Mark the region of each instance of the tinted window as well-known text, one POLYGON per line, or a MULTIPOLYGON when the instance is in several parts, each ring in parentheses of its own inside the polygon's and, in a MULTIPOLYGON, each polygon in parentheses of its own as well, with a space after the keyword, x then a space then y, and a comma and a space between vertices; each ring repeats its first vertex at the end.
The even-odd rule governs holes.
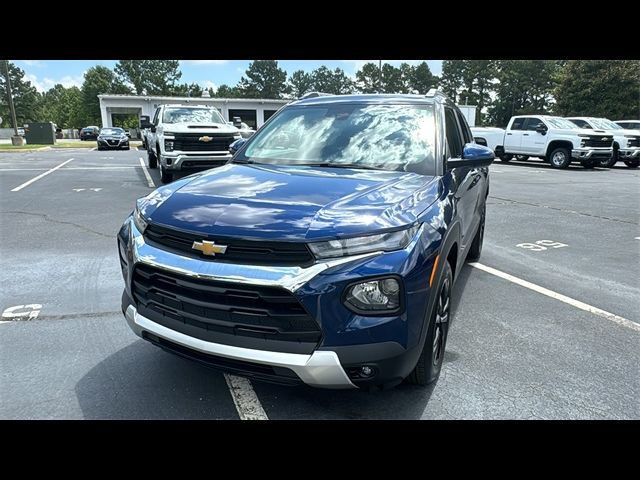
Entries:
POLYGON ((525 120, 525 118, 517 118, 515 119, 514 119, 513 123, 510 129, 513 130, 522 130, 522 127, 525 120))
POLYGON ((545 126, 544 122, 540 119, 536 118, 530 118, 532 117, 528 118, 527 118, 522 129, 524 130, 535 131, 537 128, 545 126))
POLYGON ((581 128, 591 128, 587 122, 583 120, 577 119, 572 119, 568 120, 570 121, 576 125, 581 128))
POLYGON ((462 141, 453 110, 449 108, 445 108, 446 135, 451 158, 460 158, 462 154, 462 141))
POLYGON ((464 144, 473 142, 473 137, 465 117, 460 111, 456 111, 456 113, 462 133, 463 142, 464 144))
POLYGON ((283 165, 308 165, 327 164, 327 166, 360 165, 364 168, 376 168, 388 170, 409 171, 424 174, 433 174, 435 167, 435 155, 434 151, 435 133, 433 109, 432 105, 393 105, 340 103, 289 107, 281 111, 264 127, 253 136, 238 160, 250 159, 256 162, 283 165))

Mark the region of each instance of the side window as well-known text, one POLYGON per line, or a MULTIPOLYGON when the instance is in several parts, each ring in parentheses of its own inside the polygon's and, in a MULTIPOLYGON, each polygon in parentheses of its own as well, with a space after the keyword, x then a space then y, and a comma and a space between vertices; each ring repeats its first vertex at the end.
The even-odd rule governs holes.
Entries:
POLYGON ((460 132, 455 117, 454 111, 450 108, 445 108, 445 114, 446 132, 448 147, 449 145, 450 158, 460 158, 462 155, 462 151, 463 147, 460 132))
POLYGON ((513 130, 522 130, 523 124, 526 119, 527 118, 517 118, 515 119, 514 119, 513 123, 510 129, 513 130))
POLYGON ((527 118, 523 128, 524 130, 535 131, 538 127, 543 126, 545 126, 543 121, 540 119, 530 117, 532 118, 527 118))
POLYGON ((586 121, 577 119, 571 119, 570 121, 576 125, 581 128, 591 128, 587 123, 586 121))
POLYGON ((161 109, 159 108, 157 108, 155 113, 153 119, 152 123, 157 126, 158 124, 159 113, 161 109))
POLYGON ((456 111, 456 115, 461 129, 463 142, 464 144, 473 142, 473 137, 465 117, 461 113, 460 111, 456 111))

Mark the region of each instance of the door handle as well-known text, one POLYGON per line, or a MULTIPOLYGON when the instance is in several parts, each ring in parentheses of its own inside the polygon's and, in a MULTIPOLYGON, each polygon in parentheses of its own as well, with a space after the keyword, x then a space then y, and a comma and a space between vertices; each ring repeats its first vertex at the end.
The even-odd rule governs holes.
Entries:
POLYGON ((506 133, 506 135, 512 135, 512 133, 506 133))
POLYGON ((529 136, 529 134, 523 134, 523 136, 529 136))

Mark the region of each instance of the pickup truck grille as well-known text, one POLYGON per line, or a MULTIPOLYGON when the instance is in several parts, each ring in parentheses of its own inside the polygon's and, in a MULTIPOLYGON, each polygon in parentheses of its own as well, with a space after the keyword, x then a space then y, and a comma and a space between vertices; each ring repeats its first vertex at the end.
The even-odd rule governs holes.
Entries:
POLYGON ((301 343, 310 353, 321 339, 321 332, 318 324, 291 293, 280 287, 245 285, 200 279, 163 270, 139 263, 133 271, 132 290, 133 298, 141 314, 165 326, 181 331, 187 328, 190 335, 211 341, 211 335, 218 335, 235 342, 240 337, 263 343, 261 349, 269 350, 269 340, 274 340, 276 345, 282 342, 294 342, 299 350, 301 343))
POLYGON ((632 137, 634 138, 629 138, 627 143, 628 147, 640 147, 640 137, 632 137))
POLYGON ((314 258, 305 243, 293 242, 280 242, 258 241, 225 238, 201 234, 183 232, 154 224, 150 224, 144 232, 145 242, 180 254, 199 259, 224 263, 232 263, 252 265, 279 266, 307 266, 313 263, 314 258), (192 248, 194 241, 200 242, 204 240, 213 241, 217 244, 227 245, 226 253, 213 256, 208 256, 192 248))
POLYGON ((180 133, 175 135, 173 151, 184 151, 209 152, 213 151, 220 152, 227 152, 230 144, 235 140, 233 136, 229 134, 213 133, 204 134, 200 133, 180 133), (209 141, 204 141, 207 137, 209 141))
POLYGON ((585 147, 611 147, 613 142, 613 138, 611 137, 593 136, 585 139, 585 147))

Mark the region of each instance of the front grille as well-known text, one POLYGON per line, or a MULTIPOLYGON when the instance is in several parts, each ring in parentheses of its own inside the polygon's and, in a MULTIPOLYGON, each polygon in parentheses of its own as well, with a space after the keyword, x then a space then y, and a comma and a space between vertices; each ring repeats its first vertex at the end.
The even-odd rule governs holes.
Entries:
POLYGON ((198 168, 212 168, 221 166, 227 163, 228 159, 224 159, 220 160, 208 160, 190 161, 186 161, 182 162, 181 167, 185 169, 198 168))
POLYGON ((133 298, 141 314, 165 326, 208 341, 215 341, 251 348, 245 343, 238 342, 239 338, 249 338, 254 343, 254 348, 280 350, 283 342, 295 343, 299 353, 311 353, 321 338, 321 332, 318 325, 291 293, 280 287, 245 285, 200 279, 162 270, 140 263, 134 269, 132 285, 133 298), (217 340, 215 335, 226 340, 217 340))
POLYGON ((229 134, 213 133, 204 134, 198 133, 183 133, 175 135, 173 151, 228 151, 229 145, 235 140, 233 136, 229 134), (205 137, 209 137, 209 141, 199 140, 205 137))
POLYGON ((640 147, 640 137, 632 137, 634 138, 629 138, 627 143, 628 147, 640 147))
POLYGON ((201 234, 188 233, 164 227, 151 223, 144 232, 144 240, 152 245, 161 246, 177 253, 199 259, 227 263, 237 263, 251 265, 278 266, 307 266, 313 263, 314 258, 305 243, 295 242, 278 242, 232 239, 201 234), (227 245, 226 253, 213 256, 207 256, 192 248, 194 241, 199 242, 203 240, 213 241, 217 244, 227 245))
POLYGON ((585 140, 585 147, 611 147, 613 141, 612 137, 591 137, 586 139, 585 140))

